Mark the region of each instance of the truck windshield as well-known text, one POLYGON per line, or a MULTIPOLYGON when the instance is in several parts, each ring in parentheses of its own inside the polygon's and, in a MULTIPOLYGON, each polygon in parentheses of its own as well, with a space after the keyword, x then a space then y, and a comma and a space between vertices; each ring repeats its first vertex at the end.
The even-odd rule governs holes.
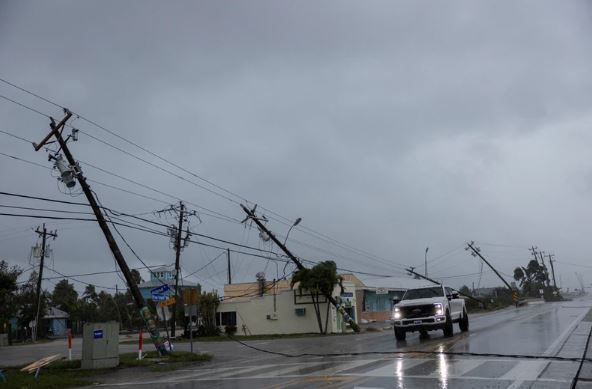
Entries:
POLYGON ((412 289, 407 291, 403 297, 403 300, 409 300, 436 297, 440 297, 444 296, 442 287, 430 287, 428 288, 412 289))

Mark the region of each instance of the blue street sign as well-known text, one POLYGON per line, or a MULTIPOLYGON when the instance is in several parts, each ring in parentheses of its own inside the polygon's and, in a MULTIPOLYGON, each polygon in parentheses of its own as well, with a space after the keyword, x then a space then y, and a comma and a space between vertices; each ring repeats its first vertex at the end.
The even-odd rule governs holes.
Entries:
POLYGON ((160 286, 153 289, 151 289, 151 294, 162 294, 166 292, 170 289, 169 286, 170 285, 164 284, 160 286))
POLYGON ((158 294, 152 293, 152 295, 151 296, 153 301, 163 301, 167 299, 167 296, 163 294, 158 294))
POLYGON ((102 339, 103 337, 103 330, 95 330, 93 333, 93 338, 96 339, 102 339))

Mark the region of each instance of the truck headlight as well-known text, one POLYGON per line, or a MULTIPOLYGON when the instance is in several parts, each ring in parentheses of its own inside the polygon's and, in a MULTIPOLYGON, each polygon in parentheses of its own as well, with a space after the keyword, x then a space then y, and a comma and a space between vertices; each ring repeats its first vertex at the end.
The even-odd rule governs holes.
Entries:
POLYGON ((443 313, 442 304, 438 303, 436 303, 434 304, 435 310, 435 315, 443 315, 443 313))
POLYGON ((396 320, 401 319, 401 313, 399 308, 397 307, 395 307, 393 311, 393 319, 396 320))

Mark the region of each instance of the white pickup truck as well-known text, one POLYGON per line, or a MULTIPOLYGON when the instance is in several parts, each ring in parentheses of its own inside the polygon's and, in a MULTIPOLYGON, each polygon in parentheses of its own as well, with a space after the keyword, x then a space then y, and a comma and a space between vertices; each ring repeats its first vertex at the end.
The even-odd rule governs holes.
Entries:
POLYGON ((405 340, 407 332, 412 332, 419 331, 422 336, 427 335, 427 331, 439 330, 442 329, 445 337, 453 336, 453 323, 459 323, 460 330, 464 332, 469 330, 469 321, 464 300, 459 297, 458 293, 450 288, 439 285, 439 286, 411 289, 407 290, 400 301, 394 300, 392 315, 395 336, 397 341, 401 341, 405 340))

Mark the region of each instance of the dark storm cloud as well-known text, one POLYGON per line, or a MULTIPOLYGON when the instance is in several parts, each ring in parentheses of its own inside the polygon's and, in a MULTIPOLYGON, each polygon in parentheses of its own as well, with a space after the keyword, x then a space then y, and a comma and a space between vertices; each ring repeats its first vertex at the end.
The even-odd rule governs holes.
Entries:
MULTIPOLYGON (((0 4, 0 75, 59 102, 253 200, 290 217, 303 216, 305 225, 401 264, 421 263, 426 244, 436 256, 471 239, 524 246, 536 243, 569 262, 584 262, 590 215, 586 200, 590 193, 591 166, 588 156, 592 73, 591 12, 587 2, 428 2, 168 2, 18 2, 0 4)), ((83 136, 75 148, 80 158, 241 219, 239 207, 107 149, 83 136)), ((55 241, 64 268, 113 267, 97 230, 89 227, 55 241)), ((5 159, 0 167, 8 189, 61 197, 50 174, 5 159)), ((5 127, 36 139, 43 135, 46 120, 2 101, 0 112, 5 127)), ((114 207, 141 212, 163 206, 98 187, 104 200, 114 207)), ((135 245, 155 263, 170 262, 172 254, 165 243, 130 232, 135 245)), ((241 227, 205 220, 197 229, 232 239, 258 245, 255 234, 246 234, 241 227)), ((459 250, 440 270, 441 275, 469 273, 477 268, 471 257, 459 250)), ((388 271, 383 265, 347 252, 343 267, 388 271)), ((3 136, 2 149, 45 164, 45 158, 3 136)), ((3 256, 23 258, 31 242, 24 239, 3 245, 3 256)), ((187 249, 188 268, 196 268, 215 253, 195 247, 187 249)), ((505 272, 527 258, 528 252, 496 254, 505 272)), ((57 110, 2 86, 0 93, 20 98, 58 116, 57 110)), ((294 230, 292 237, 333 251, 337 249, 294 230)), ((87 175, 118 185, 130 185, 88 168, 87 175)), ((319 258, 327 256, 295 244, 301 254, 319 258)), ((256 269, 243 267, 238 278, 251 279, 256 269)), ((0 220, 1 227, 9 227, 14 220, 0 220)), ((23 228, 35 222, 18 221, 23 228)), ((94 135, 107 136, 90 128, 94 135)))

